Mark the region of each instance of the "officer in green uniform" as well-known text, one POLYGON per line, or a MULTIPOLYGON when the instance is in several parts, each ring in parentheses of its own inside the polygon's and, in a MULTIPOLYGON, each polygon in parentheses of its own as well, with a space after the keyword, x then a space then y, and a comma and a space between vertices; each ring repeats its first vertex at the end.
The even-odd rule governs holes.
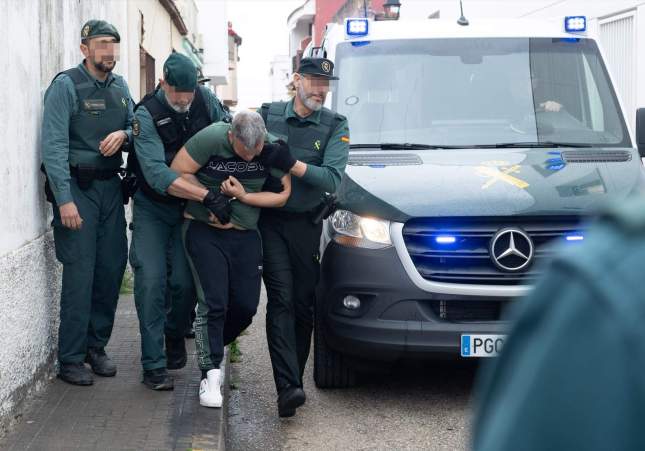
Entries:
POLYGON ((645 416, 645 379, 642 374, 645 367, 645 295, 642 266, 645 256, 645 201, 635 198, 615 207, 603 215, 598 223, 585 235, 584 244, 562 250, 546 271, 545 276, 528 297, 517 304, 513 316, 515 320, 503 352, 483 372, 478 389, 480 400, 475 425, 473 446, 476 451, 545 450, 644 450, 645 442, 642 427, 645 416))
POLYGON ((57 258, 63 265, 58 354, 60 379, 73 384, 88 385, 93 383, 92 375, 84 365, 84 360, 89 363, 94 373, 103 376, 114 376, 117 368, 106 355, 104 349, 111 335, 120 286, 126 264, 127 248, 123 199, 119 174, 122 162, 121 149, 130 140, 133 111, 128 86, 123 78, 112 73, 118 58, 120 36, 114 26, 102 20, 91 20, 82 27, 80 48, 85 58, 81 64, 57 75, 45 94, 42 130, 42 157, 47 176, 48 199, 52 201, 54 234, 57 258))
POLYGON ((196 299, 191 273, 187 263, 181 237, 181 226, 186 198, 199 200, 204 193, 183 179, 169 167, 175 155, 188 139, 210 124, 224 119, 225 114, 219 101, 211 91, 197 83, 197 69, 189 58, 179 53, 172 53, 164 64, 164 78, 157 89, 144 97, 135 109, 133 128, 135 152, 129 155, 129 169, 136 174, 138 188, 133 197, 133 229, 130 253, 130 261, 134 271, 134 297, 140 324, 141 344, 141 356, 144 384, 155 391, 173 389, 173 381, 166 370, 184 368, 187 359, 184 338, 190 327, 191 315, 196 299), (164 355, 164 329, 165 333, 166 351, 164 355), (166 298, 169 303, 166 313, 166 298))
POLYGON ((324 193, 334 193, 338 187, 347 162, 349 149, 349 133, 347 119, 322 106, 329 91, 331 80, 335 80, 332 61, 321 58, 303 58, 293 80, 297 94, 291 102, 264 104, 260 111, 267 125, 268 132, 287 143, 293 158, 281 158, 273 165, 293 176, 291 197, 282 209, 264 209, 259 225, 262 236, 264 257, 264 280, 268 294, 267 317, 267 338, 278 396, 278 412, 281 417, 294 416, 296 408, 305 403, 305 394, 302 388, 302 378, 309 352, 313 323, 314 290, 319 278, 319 244, 322 224, 314 224, 311 219, 314 211, 321 203, 324 193))

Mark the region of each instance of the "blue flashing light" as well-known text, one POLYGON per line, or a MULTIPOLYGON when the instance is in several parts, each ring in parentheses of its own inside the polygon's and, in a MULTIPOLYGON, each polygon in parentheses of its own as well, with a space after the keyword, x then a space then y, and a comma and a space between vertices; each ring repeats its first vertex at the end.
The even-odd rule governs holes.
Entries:
POLYGON ((566 236, 566 240, 569 242, 577 242, 584 241, 584 236, 581 234, 571 234, 566 236))
POLYGON ((585 16, 566 16, 565 19, 565 31, 569 33, 579 33, 587 31, 587 21, 585 16))
POLYGON ((367 36, 369 32, 369 19, 363 18, 359 18, 355 19, 346 19, 346 35, 350 38, 367 36))
POLYGON ((456 241, 456 237, 447 235, 440 235, 435 238, 436 243, 441 244, 454 244, 456 241))

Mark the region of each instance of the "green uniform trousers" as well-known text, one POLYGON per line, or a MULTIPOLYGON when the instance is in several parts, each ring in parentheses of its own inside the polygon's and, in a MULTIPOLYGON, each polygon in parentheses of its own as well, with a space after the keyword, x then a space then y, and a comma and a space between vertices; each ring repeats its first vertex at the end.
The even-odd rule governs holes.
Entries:
POLYGON ((290 213, 268 210, 263 210, 259 225, 263 246, 263 277, 267 292, 268 301, 267 306, 266 329, 269 350, 272 363, 275 383, 278 392, 287 386, 301 387, 304 370, 309 353, 313 328, 313 318, 315 289, 319 279, 319 247, 322 225, 313 225, 305 213, 290 213))
POLYGON ((191 312, 195 306, 196 298, 192 277, 185 254, 182 242, 181 227, 183 223, 183 207, 178 204, 165 204, 151 200, 140 190, 134 195, 132 240, 130 250, 130 261, 134 274, 134 294, 140 329, 141 341, 141 360, 144 370, 149 370, 166 367, 166 358, 164 350, 164 334, 174 338, 183 338, 189 329, 191 312))
POLYGON ((102 348, 107 344, 112 331, 119 293, 127 258, 126 226, 120 181, 116 176, 108 180, 94 180, 86 191, 80 189, 74 177, 70 182, 73 199, 83 221, 81 230, 75 231, 62 226, 58 207, 54 205, 54 235, 57 259, 63 264, 58 355, 60 363, 79 363, 84 361, 88 347, 102 348))

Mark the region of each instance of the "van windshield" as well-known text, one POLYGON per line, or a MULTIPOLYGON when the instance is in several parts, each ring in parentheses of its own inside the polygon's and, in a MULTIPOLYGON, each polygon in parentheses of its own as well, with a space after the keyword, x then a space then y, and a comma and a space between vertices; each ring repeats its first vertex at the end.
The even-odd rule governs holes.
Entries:
POLYGON ((595 42, 587 39, 527 38, 492 38, 480 39, 460 38, 456 39, 391 40, 360 43, 344 43, 339 45, 335 59, 340 80, 334 93, 332 108, 349 118, 352 143, 414 143, 441 146, 473 147, 509 143, 577 143, 586 147, 631 147, 631 142, 617 99, 595 42))

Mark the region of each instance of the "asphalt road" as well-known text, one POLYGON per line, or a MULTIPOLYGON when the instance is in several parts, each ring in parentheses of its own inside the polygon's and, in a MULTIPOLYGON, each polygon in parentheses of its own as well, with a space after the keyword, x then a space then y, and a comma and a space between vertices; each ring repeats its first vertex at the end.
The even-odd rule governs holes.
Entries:
POLYGON ((232 386, 229 409, 227 449, 232 451, 315 450, 468 450, 472 391, 475 367, 454 362, 444 362, 421 365, 403 365, 385 374, 370 375, 363 378, 357 388, 337 390, 320 390, 315 387, 311 371, 313 364, 310 357, 305 383, 307 402, 292 419, 280 419, 277 414, 276 396, 265 338, 265 295, 263 291, 260 308, 253 324, 240 339, 241 360, 232 365, 232 386))

